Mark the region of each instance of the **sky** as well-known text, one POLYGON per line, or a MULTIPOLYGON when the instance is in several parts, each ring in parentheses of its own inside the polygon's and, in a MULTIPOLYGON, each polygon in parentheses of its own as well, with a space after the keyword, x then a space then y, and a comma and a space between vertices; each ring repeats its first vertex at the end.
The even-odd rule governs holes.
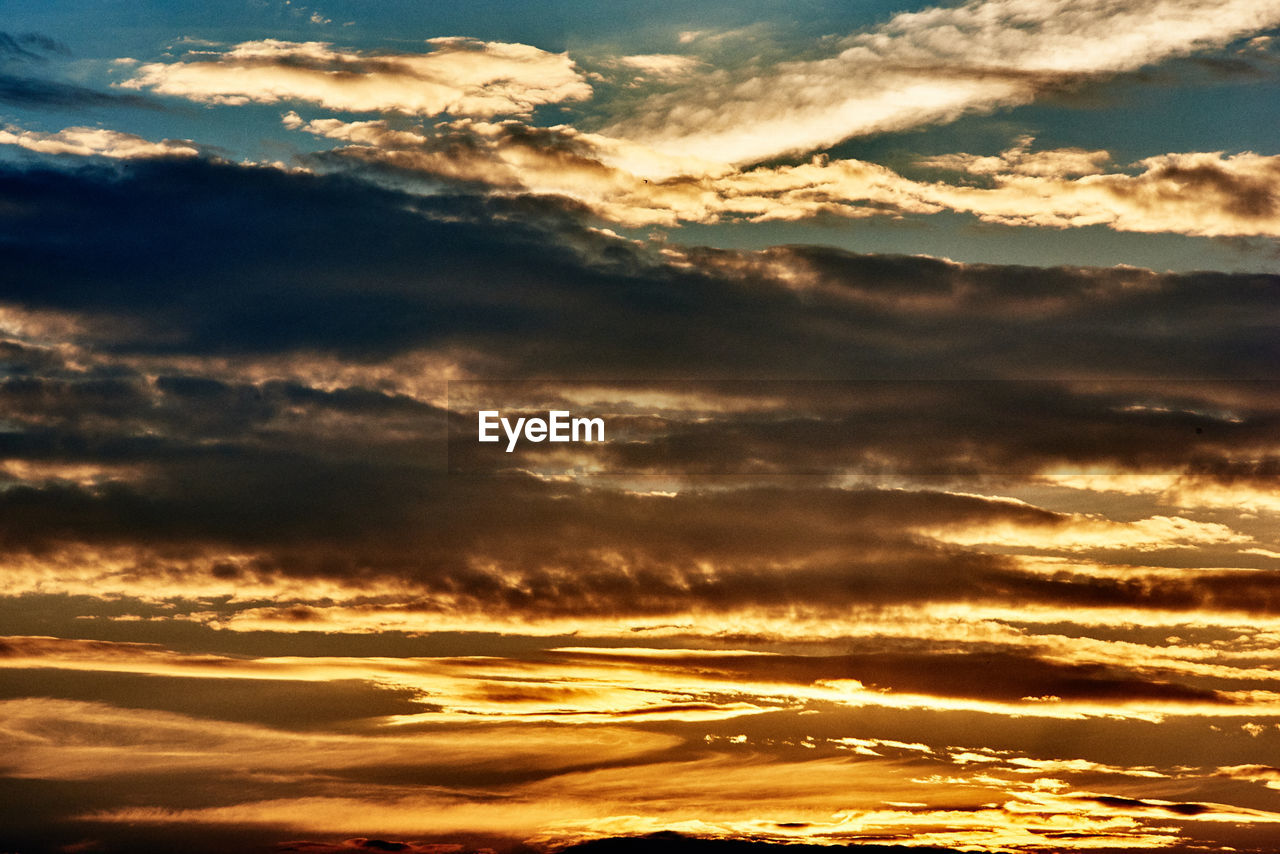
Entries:
POLYGON ((645 846, 807 843, 873 851, 1070 852, 1272 850, 1280 828, 1280 79, 1280 3, 1275 0, 973 0, 949 5, 821 2, 592 3, 3 0, 0 20, 0 851, 33 854, 352 852, 546 854, 638 836, 645 846), (528 419, 561 410, 604 423, 600 442, 480 443, 477 418, 485 410, 528 419))

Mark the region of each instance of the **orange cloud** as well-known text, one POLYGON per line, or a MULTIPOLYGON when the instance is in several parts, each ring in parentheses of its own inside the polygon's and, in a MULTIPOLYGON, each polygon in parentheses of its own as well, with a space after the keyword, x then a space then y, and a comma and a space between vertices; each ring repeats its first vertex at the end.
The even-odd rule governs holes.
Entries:
POLYGON ((1016 779, 986 773, 929 773, 948 766, 885 760, 826 758, 802 761, 714 754, 699 759, 568 773, 511 788, 497 804, 452 793, 379 792, 377 797, 354 794, 249 801, 233 805, 180 809, 132 807, 93 814, 95 820, 157 824, 261 824, 339 834, 370 832, 401 835, 460 830, 515 833, 533 845, 557 847, 589 839, 667 830, 707 838, 726 837, 835 843, 883 841, 992 850, 1063 850, 1163 848, 1181 840, 1180 822, 1203 821, 1267 824, 1280 820, 1278 814, 1214 803, 1192 803, 1081 791, 1056 778, 1016 779))
POLYGON ((1114 521, 1098 515, 1073 514, 1040 523, 1000 520, 991 524, 975 523, 942 528, 922 529, 922 533, 942 541, 964 545, 994 545, 1035 549, 1051 549, 1077 552, 1096 549, 1127 549, 1146 551, 1175 548, 1194 548, 1208 545, 1250 543, 1254 539, 1219 522, 1200 522, 1182 517, 1157 516, 1125 522, 1114 521))
POLYGON ((257 725, 211 720, 160 711, 120 708, 100 703, 40 698, 1 700, 0 744, 5 750, 7 775, 26 779, 77 780, 109 778, 121 773, 163 775, 196 771, 246 777, 280 775, 300 780, 314 774, 382 766, 457 767, 551 771, 581 765, 584 755, 595 761, 620 761, 669 748, 681 742, 676 736, 617 728, 575 727, 571 741, 577 747, 566 751, 566 731, 560 727, 511 725, 491 727, 473 723, 467 727, 427 731, 293 732, 257 725))

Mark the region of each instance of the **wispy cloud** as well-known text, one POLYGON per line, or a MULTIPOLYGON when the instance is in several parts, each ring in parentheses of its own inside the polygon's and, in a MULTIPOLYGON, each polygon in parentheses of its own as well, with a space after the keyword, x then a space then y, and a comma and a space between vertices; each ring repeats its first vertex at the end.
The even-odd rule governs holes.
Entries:
POLYGON ((88 156, 99 156, 117 159, 164 157, 192 157, 201 154, 201 147, 188 140, 165 140, 154 142, 133 134, 103 128, 73 127, 50 133, 27 130, 10 125, 0 131, 0 145, 13 145, 42 154, 88 156))
POLYGON ((40 63, 46 61, 49 55, 68 55, 70 52, 66 45, 45 34, 28 32, 14 34, 0 30, 0 63, 11 62, 40 63))
POLYGON ((920 845, 1002 848, 1035 847, 1089 847, 1162 848, 1180 840, 1175 822, 1226 821, 1266 827, 1280 820, 1276 813, 1221 804, 1110 795, 1053 778, 1029 780, 982 772, 954 773, 942 764, 869 759, 853 762, 843 757, 785 759, 716 754, 694 760, 655 763, 643 768, 603 769, 567 774, 518 787, 516 797, 499 805, 453 797, 405 796, 378 801, 355 794, 284 798, 201 809, 170 810, 127 808, 95 815, 96 819, 119 822, 222 824, 252 822, 348 833, 379 827, 400 835, 462 826, 486 830, 517 828, 535 844, 558 846, 587 839, 675 830, 703 837, 839 843, 892 841, 920 845), (764 790, 774 795, 765 806, 753 794, 764 790), (689 817, 688 805, 697 804, 698 818, 689 817))
POLYGON ((1112 159, 1107 151, 1071 149, 1031 151, 1027 138, 997 155, 952 154, 921 159, 919 166, 984 176, 989 186, 910 179, 884 166, 860 160, 817 158, 806 164, 738 170, 690 158, 669 157, 640 145, 563 127, 535 128, 519 123, 457 122, 427 131, 394 129, 383 121, 345 122, 334 118, 305 121, 292 112, 285 116, 286 126, 351 144, 325 156, 330 165, 338 158, 400 170, 404 175, 492 193, 565 197, 598 216, 630 227, 730 221, 795 221, 824 216, 858 219, 963 212, 996 224, 1058 228, 1104 226, 1120 231, 1208 236, 1243 235, 1280 236, 1280 207, 1275 202, 1280 184, 1280 156, 1213 153, 1171 153, 1143 159, 1129 172, 1103 172, 1112 159))
POLYGON ((659 79, 681 78, 688 75, 704 63, 695 57, 676 54, 636 54, 621 57, 615 60, 616 64, 659 79))
POLYGON ((917 165, 928 168, 965 172, 976 175, 1022 175, 1049 178, 1061 178, 1100 174, 1112 161, 1111 155, 1105 150, 1088 151, 1078 148, 1032 151, 1033 137, 1023 136, 1010 148, 994 156, 982 156, 967 154, 949 154, 917 159, 917 165))
POLYGON ((340 111, 396 111, 419 115, 453 114, 484 116, 527 113, 540 105, 590 97, 591 88, 566 55, 549 53, 527 45, 477 41, 463 38, 430 39, 428 52, 412 54, 371 54, 335 48, 327 42, 290 42, 271 39, 242 43, 224 52, 171 63, 151 63, 140 66, 122 86, 211 103, 230 104, 290 102, 309 102, 340 111))
POLYGON ((743 165, 782 154, 821 149, 855 135, 898 130, 954 119, 963 114, 1028 103, 1042 92, 1093 77, 1126 71, 1254 34, 1280 22, 1280 5, 1252 0, 1147 0, 1119 5, 1101 0, 975 0, 961 5, 898 14, 882 26, 844 38, 830 57, 722 70, 695 85, 653 97, 642 109, 609 125, 606 133, 648 143, 666 153, 716 158, 743 165))

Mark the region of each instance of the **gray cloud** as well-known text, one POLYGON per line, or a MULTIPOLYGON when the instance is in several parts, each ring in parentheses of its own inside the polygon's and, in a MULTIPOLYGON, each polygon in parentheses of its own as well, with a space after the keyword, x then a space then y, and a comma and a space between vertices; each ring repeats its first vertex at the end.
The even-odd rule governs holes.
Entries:
MULTIPOLYGON (((134 574, 230 583, 243 578, 331 579, 358 591, 380 578, 410 585, 391 599, 368 591, 367 612, 437 613, 446 599, 483 611, 526 615, 664 617, 692 607, 719 613, 776 602, 820 609, 935 601, 1182 610, 1206 608, 1275 615, 1277 594, 1265 575, 1226 571, 1179 579, 1139 572, 1127 578, 1030 575, 990 548, 1006 540, 1033 554, 1072 554, 1073 537, 1106 554, 1217 548, 1227 567, 1267 566, 1267 548, 1220 524, 1154 508, 1126 542, 1116 523, 1004 501, 927 491, 831 487, 830 477, 847 469, 893 474, 1032 474, 1043 470, 1172 471, 1264 494, 1275 475, 1276 276, 1160 273, 1134 269, 1001 267, 793 246, 753 252, 640 245, 579 227, 571 210, 519 201, 413 197, 349 180, 194 160, 128 163, 115 170, 7 172, 0 181, 10 200, 0 252, 13 274, 0 295, 8 313, 0 396, 7 410, 0 538, 11 555, 46 555, 91 544, 140 550, 128 559, 134 574), (689 483, 673 497, 627 495, 604 481, 567 484, 517 477, 459 476, 458 436, 475 427, 467 413, 444 410, 446 376, 523 378, 520 395, 559 401, 589 380, 623 400, 616 422, 638 441, 601 447, 596 463, 638 473, 818 473, 823 479, 725 490, 689 483), (651 394, 684 396, 682 405, 628 404, 651 394)), ((306 600, 238 604, 294 625, 325 622, 306 600)), ((541 451, 511 457, 517 465, 555 464, 541 451)))

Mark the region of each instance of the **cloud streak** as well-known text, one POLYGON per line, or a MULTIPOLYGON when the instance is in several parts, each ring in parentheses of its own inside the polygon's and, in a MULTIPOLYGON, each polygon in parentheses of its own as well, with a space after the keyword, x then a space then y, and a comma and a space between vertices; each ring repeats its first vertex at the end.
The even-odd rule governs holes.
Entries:
POLYGON ((876 163, 820 157, 801 165, 735 170, 690 158, 667 157, 641 146, 564 127, 534 128, 518 123, 457 122, 428 131, 392 129, 385 121, 345 122, 335 119, 304 120, 289 112, 285 126, 351 144, 315 159, 332 167, 345 161, 394 169, 404 176, 498 194, 528 194, 570 199, 599 217, 630 227, 692 223, 795 221, 823 216, 856 219, 915 216, 951 212, 969 213, 986 222, 1062 229, 1101 225, 1118 231, 1206 236, 1280 236, 1280 156, 1199 152, 1166 154, 1143 159, 1129 172, 1103 172, 1111 159, 1107 152, 1070 149, 1032 152, 1027 138, 995 157, 958 154, 921 159, 919 166, 985 176, 990 186, 911 179, 876 163))
POLYGON ((592 89, 569 58, 525 45, 481 41, 462 38, 429 39, 430 51, 414 54, 369 54, 335 48, 326 42, 290 42, 273 39, 241 43, 209 58, 199 56, 180 62, 143 64, 120 86, 214 104, 307 102, 342 111, 394 111, 427 116, 443 113, 483 116, 528 113, 540 105, 589 98, 592 89))
POLYGON ((1028 103, 1041 93, 1098 76, 1128 71, 1253 34, 1280 23, 1280 7, 1275 2, 1154 0, 1119 5, 1099 0, 973 0, 962 5, 900 13, 879 27, 842 39, 831 57, 725 70, 713 76, 710 83, 653 96, 635 115, 614 122, 605 133, 644 142, 669 154, 719 158, 742 166, 786 153, 801 153, 830 146, 852 136, 900 130, 955 119, 961 115, 1028 103))
POLYGON ((153 142, 136 135, 102 128, 72 127, 53 133, 47 133, 25 130, 11 125, 0 131, 0 145, 12 145, 41 154, 87 156, 99 156, 117 159, 172 157, 193 157, 201 154, 201 148, 189 140, 165 140, 153 142))

